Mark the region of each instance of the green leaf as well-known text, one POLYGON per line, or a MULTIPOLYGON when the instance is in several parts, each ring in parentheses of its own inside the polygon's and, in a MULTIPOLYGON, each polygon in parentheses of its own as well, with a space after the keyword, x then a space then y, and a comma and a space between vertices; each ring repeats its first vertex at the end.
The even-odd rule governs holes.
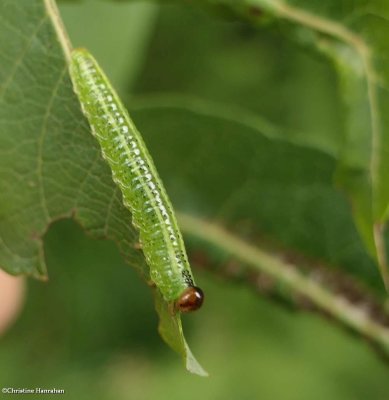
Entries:
POLYGON ((264 15, 269 14, 277 21, 289 23, 288 34, 292 31, 297 40, 329 55, 335 64, 339 75, 340 95, 344 101, 345 109, 343 144, 340 153, 338 180, 350 197, 353 207, 355 222, 369 252, 376 259, 385 284, 389 291, 389 273, 383 236, 384 232, 383 223, 389 218, 389 158, 385 155, 389 152, 388 117, 389 101, 387 88, 389 77, 389 64, 386 55, 389 49, 386 39, 389 31, 389 5, 379 0, 369 2, 368 6, 363 2, 334 1, 314 2, 307 0, 294 1, 268 0, 254 0, 231 2, 226 0, 204 2, 229 7, 232 11, 256 24, 260 24, 265 20, 264 15))
POLYGON ((161 336, 170 347, 182 356, 185 361, 187 370, 195 374, 202 376, 208 376, 208 374, 201 366, 194 357, 189 347, 186 342, 183 332, 181 319, 178 313, 172 316, 161 294, 158 290, 155 290, 155 302, 156 310, 159 316, 160 323, 159 324, 158 330, 161 336))
MULTIPOLYGON (((72 217, 82 225, 89 234, 96 238, 108 238, 116 242, 126 261, 139 270, 145 281, 150 277, 142 254, 134 249, 139 236, 131 223, 131 214, 123 207, 119 192, 113 183, 110 170, 101 158, 100 151, 81 112, 79 103, 73 92, 68 73, 68 66, 58 40, 65 51, 69 51, 66 34, 61 27, 59 18, 53 1, 26 1, 22 2, 4 1, 0 4, 2 48, 1 56, 0 167, 0 213, 0 266, 12 274, 26 274, 45 279, 47 275, 42 239, 49 225, 60 218, 72 217)), ((168 305, 159 299, 157 305, 165 338, 169 336, 168 343, 185 358, 188 370, 201 374, 205 373, 193 357, 184 339, 179 316, 171 316, 167 311, 168 305)))
POLYGON ((197 253, 203 267, 234 280, 246 280, 258 290, 264 281, 268 291, 285 300, 309 305, 330 315, 343 324, 372 340, 385 354, 389 354, 389 331, 386 325, 389 320, 382 297, 376 296, 382 288, 379 276, 363 246, 354 227, 351 212, 344 198, 333 188, 332 176, 336 167, 336 160, 324 153, 277 139, 278 133, 261 118, 241 110, 175 96, 147 97, 131 112, 156 158, 157 165, 174 203, 180 207, 180 225, 191 240, 192 257, 195 261, 197 253), (293 251, 311 258, 304 259, 293 251), (289 253, 284 247, 294 250, 289 253))
MULTIPOLYGON (((197 252, 204 252, 217 272, 236 274, 234 261, 250 266, 251 271, 242 270, 243 278, 252 276, 251 270, 259 271, 271 278, 271 288, 288 301, 303 297, 388 351, 388 332, 380 318, 385 318, 378 276, 354 228, 349 207, 342 195, 332 187, 332 178, 337 168, 337 158, 322 151, 286 142, 287 130, 278 129, 256 115, 237 109, 179 98, 146 99, 132 114, 149 147, 175 206, 181 213, 181 224, 189 238, 194 260, 197 252), (316 261, 289 263, 282 260, 285 247, 311 257, 316 261), (342 270, 347 286, 332 286, 338 279, 337 270, 342 270), (359 285, 360 302, 353 300, 354 291, 347 297, 355 282, 359 285)), ((109 238, 117 243, 125 259, 148 280, 148 272, 142 254, 134 250, 137 234, 129 222, 131 217, 122 205, 120 196, 112 182, 110 171, 101 159, 99 150, 80 111, 69 80, 66 62, 58 44, 58 38, 66 49, 66 37, 54 34, 52 23, 40 1, 15 2, 8 0, 0 4, 2 45, 0 76, 1 88, 0 149, 0 265, 13 274, 24 273, 43 278, 46 273, 42 248, 42 238, 49 224, 59 218, 74 217, 94 238, 109 238)), ((200 374, 204 371, 193 358, 184 338, 180 320, 170 315, 167 307, 156 292, 156 308, 160 316, 160 331, 166 342, 184 357, 189 370, 200 374)), ((337 143, 330 145, 331 139, 326 142, 327 148, 337 149, 337 143)), ((173 69, 171 76, 166 78, 173 80, 178 77, 173 69)), ((367 209, 371 210, 369 196, 360 196, 367 199, 367 209)), ((247 84, 252 90, 252 81, 247 77, 247 84)), ((243 64, 239 58, 235 65, 243 64)))
POLYGON ((179 96, 150 96, 132 103, 130 110, 147 143, 174 203, 178 205, 180 212, 223 223, 248 238, 262 237, 272 240, 286 248, 297 250, 301 253, 322 260, 354 276, 359 280, 366 283, 379 292, 382 287, 374 264, 364 249, 354 226, 350 209, 344 197, 333 186, 332 177, 336 168, 336 159, 323 152, 283 140, 280 131, 255 114, 236 108, 179 96))

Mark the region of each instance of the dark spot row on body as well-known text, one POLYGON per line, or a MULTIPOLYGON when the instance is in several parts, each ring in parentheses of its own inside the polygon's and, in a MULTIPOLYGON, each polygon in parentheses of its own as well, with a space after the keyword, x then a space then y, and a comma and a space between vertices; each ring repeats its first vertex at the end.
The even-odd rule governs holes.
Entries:
POLYGON ((194 283, 190 272, 186 269, 185 268, 182 272, 182 276, 185 282, 189 287, 193 287, 194 285, 194 283))

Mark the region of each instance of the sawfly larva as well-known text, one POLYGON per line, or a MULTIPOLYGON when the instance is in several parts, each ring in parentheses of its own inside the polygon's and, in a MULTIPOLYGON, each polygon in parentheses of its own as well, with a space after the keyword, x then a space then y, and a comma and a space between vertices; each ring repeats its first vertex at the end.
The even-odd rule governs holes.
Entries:
POLYGON ((72 52, 70 67, 70 75, 84 114, 88 120, 93 134, 100 144, 103 156, 111 168, 113 179, 121 190, 125 207, 131 211, 134 226, 139 230, 139 238, 146 261, 150 269, 150 277, 167 301, 173 305, 176 311, 187 312, 196 310, 202 305, 204 297, 202 290, 195 286, 181 233, 170 201, 149 153, 141 136, 112 86, 92 55, 86 49, 77 49, 72 52))

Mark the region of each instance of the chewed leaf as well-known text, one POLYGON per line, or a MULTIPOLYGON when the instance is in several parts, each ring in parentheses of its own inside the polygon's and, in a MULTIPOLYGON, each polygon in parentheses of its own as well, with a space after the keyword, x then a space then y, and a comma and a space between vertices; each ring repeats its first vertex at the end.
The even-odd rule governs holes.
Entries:
MULTIPOLYGON (((49 225, 59 218, 74 217, 91 237, 109 239, 115 241, 127 262, 139 270, 145 281, 149 281, 149 271, 142 253, 134 249, 140 235, 131 224, 131 213, 123 206, 121 196, 112 180, 111 171, 103 160, 97 143, 90 133, 89 127, 81 112, 79 103, 73 91, 63 50, 60 46, 56 32, 62 29, 58 24, 58 14, 53 15, 54 2, 47 1, 48 10, 41 1, 31 1, 21 6, 16 2, 0 2, 0 16, 10 24, 1 24, 0 34, 4 41, 1 54, 0 131, 0 206, 2 217, 0 221, 0 266, 13 275, 24 274, 43 278, 47 274, 43 249, 43 237, 49 225), (12 23, 16 20, 29 22, 17 25, 18 35, 12 23)), ((184 342, 182 330, 174 330, 171 334, 184 342)), ((179 324, 179 316, 171 317, 165 315, 179 324)), ((63 31, 62 45, 66 45, 63 31)))

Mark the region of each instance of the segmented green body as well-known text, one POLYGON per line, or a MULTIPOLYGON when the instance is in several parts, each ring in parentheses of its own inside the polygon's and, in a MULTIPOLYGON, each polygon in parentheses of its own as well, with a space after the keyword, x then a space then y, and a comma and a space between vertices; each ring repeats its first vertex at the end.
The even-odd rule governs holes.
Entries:
POLYGON ((186 288, 194 286, 193 278, 180 231, 169 199, 149 153, 142 138, 109 81, 91 54, 83 49, 75 49, 72 54, 70 73, 76 93, 80 101, 83 111, 89 122, 93 133, 100 144, 103 156, 110 166, 114 182, 119 186, 122 192, 124 205, 131 211, 134 225, 139 231, 140 240, 145 257, 150 269, 150 276, 167 301, 176 301, 186 288))

